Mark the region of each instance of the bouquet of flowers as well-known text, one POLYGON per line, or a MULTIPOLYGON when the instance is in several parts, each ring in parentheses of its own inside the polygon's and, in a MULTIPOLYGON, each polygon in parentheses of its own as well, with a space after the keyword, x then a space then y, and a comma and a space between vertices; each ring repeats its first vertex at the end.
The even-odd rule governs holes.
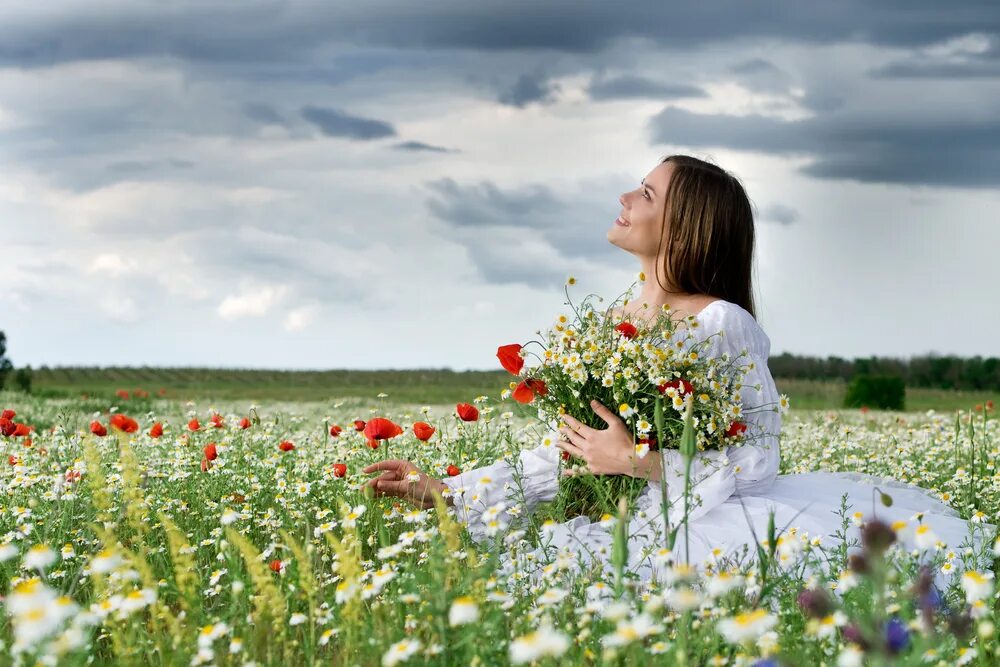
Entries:
MULTIPOLYGON (((555 323, 535 341, 501 346, 496 353, 503 367, 522 381, 511 383, 511 395, 517 402, 537 405, 539 418, 555 429, 564 413, 595 429, 606 427, 589 405, 594 399, 619 414, 632 433, 637 458, 661 447, 680 449, 686 413, 689 408, 694 429, 693 450, 720 449, 743 440, 746 429, 739 389, 750 362, 741 366, 727 354, 715 357, 707 353, 713 337, 726 335, 720 331, 701 341, 691 333, 700 324, 693 314, 678 320, 666 305, 652 318, 616 314, 615 304, 628 305, 635 283, 604 312, 593 307, 594 293, 575 306, 566 292, 573 316, 559 315, 555 323), (525 357, 534 356, 540 363, 526 368, 525 357)), ((560 467, 559 490, 555 502, 568 516, 585 515, 596 521, 615 512, 622 495, 631 507, 649 482, 644 478, 625 475, 562 474, 562 466, 580 464, 564 450, 560 467)))

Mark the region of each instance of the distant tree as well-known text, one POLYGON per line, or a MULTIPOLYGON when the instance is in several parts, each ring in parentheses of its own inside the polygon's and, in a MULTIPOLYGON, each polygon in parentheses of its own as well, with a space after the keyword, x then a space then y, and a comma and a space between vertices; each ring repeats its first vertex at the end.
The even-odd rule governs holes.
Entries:
POLYGON ((6 356, 6 337, 4 332, 0 330, 0 389, 3 389, 8 374, 13 369, 13 365, 6 356))
POLYGON ((31 393, 32 387, 32 370, 30 366, 19 368, 13 373, 13 382, 19 391, 27 394, 31 393))

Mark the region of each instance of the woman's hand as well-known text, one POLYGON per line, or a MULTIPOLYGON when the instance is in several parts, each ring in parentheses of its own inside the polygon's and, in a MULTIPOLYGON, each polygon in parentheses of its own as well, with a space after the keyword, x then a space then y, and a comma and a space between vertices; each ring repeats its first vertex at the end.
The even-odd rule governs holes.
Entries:
MULTIPOLYGON (((404 460, 385 460, 365 467, 362 472, 369 473, 383 471, 379 477, 369 480, 366 484, 375 491, 376 496, 391 496, 398 497, 424 509, 428 509, 434 506, 432 490, 441 493, 449 487, 439 480, 430 477, 411 462, 404 460)), ((453 498, 447 496, 445 500, 448 505, 453 505, 453 498)))
MULTIPOLYGON (((633 438, 623 421, 608 408, 595 400, 590 402, 592 408, 599 417, 609 425, 606 429, 596 429, 585 425, 569 415, 562 415, 565 424, 559 428, 565 440, 561 439, 556 443, 558 447, 583 460, 592 474, 624 474, 636 477, 649 478, 656 457, 647 456, 640 460, 636 455, 633 438)), ((572 470, 564 470, 563 475, 573 475, 572 470)))

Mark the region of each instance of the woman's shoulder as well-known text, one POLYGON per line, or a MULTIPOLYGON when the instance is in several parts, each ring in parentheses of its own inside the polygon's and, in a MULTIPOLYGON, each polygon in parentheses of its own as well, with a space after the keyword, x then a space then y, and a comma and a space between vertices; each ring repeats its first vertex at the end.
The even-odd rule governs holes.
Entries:
POLYGON ((733 353, 737 353, 744 347, 764 361, 768 359, 770 348, 769 338, 754 316, 739 304, 722 299, 717 299, 702 309, 698 318, 704 328, 706 336, 714 334, 720 330, 724 332, 722 337, 723 347, 729 350, 733 353))

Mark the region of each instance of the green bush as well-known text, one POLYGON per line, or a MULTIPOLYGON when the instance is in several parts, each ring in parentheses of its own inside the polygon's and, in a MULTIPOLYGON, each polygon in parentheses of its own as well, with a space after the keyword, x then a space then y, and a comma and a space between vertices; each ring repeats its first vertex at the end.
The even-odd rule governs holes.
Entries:
POLYGON ((13 382, 16 388, 23 393, 30 394, 32 390, 32 371, 30 366, 19 368, 14 371, 13 382))
POLYGON ((870 408, 875 408, 901 411, 905 409, 905 387, 903 379, 897 376, 860 374, 854 377, 848 387, 844 401, 845 407, 859 407, 866 406, 870 408))

